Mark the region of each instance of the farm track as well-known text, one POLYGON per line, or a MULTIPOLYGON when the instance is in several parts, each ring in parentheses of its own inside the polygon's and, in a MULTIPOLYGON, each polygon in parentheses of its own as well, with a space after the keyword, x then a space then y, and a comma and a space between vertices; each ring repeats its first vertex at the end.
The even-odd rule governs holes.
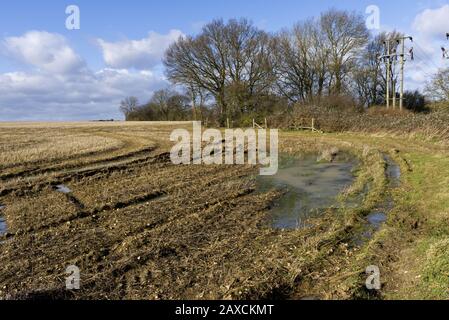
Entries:
MULTIPOLYGON (((93 162, 126 154, 135 151, 140 147, 148 143, 143 141, 135 142, 129 137, 106 133, 100 133, 95 130, 89 130, 89 132, 83 132, 84 136, 88 135, 92 141, 99 139, 106 139, 111 145, 104 147, 98 146, 90 151, 76 150, 72 150, 64 155, 55 155, 51 154, 51 150, 46 151, 43 155, 37 156, 37 159, 28 159, 25 146, 21 143, 21 147, 15 152, 24 151, 24 157, 21 162, 17 160, 17 156, 3 164, 0 165, 2 172, 1 176, 7 178, 10 176, 31 173, 35 170, 40 170, 48 166, 53 167, 63 166, 68 167, 74 164, 79 165, 85 163, 93 162)), ((38 131, 29 133, 38 137, 42 134, 42 140, 36 139, 33 145, 29 145, 30 149, 34 148, 37 150, 49 144, 56 144, 61 136, 73 136, 75 140, 80 133, 80 130, 64 130, 63 133, 56 131, 52 136, 51 131, 47 132, 38 131)), ((14 145, 7 149, 14 151, 14 145)), ((5 151, 7 155, 9 150, 5 151)), ((8 136, 6 132, 5 136, 8 136)))
MULTIPOLYGON (((171 185, 171 189, 167 192, 163 191, 159 191, 129 199, 126 201, 103 205, 93 209, 77 211, 75 214, 49 224, 43 225, 37 228, 28 228, 25 232, 21 230, 16 234, 9 234, 8 240, 19 241, 17 237, 43 238, 47 239, 49 233, 58 233, 58 229, 63 229, 68 225, 78 224, 85 225, 91 223, 92 219, 95 221, 106 219, 116 211, 131 210, 139 210, 138 207, 144 203, 148 204, 152 201, 157 201, 164 204, 167 208, 158 210, 161 214, 154 221, 130 230, 114 241, 109 242, 105 247, 117 246, 128 239, 140 239, 148 236, 149 231, 153 232, 159 228, 167 229, 170 226, 177 223, 178 219, 185 219, 189 216, 188 211, 192 215, 196 215, 198 211, 206 210, 221 203, 226 203, 228 195, 224 194, 213 201, 206 203, 197 204, 190 208, 186 207, 182 207, 178 209, 170 208, 173 201, 185 201, 184 195, 181 191, 185 188, 189 189, 192 181, 188 180, 171 185)), ((233 172, 239 173, 242 169, 232 169, 224 171, 220 168, 215 168, 209 171, 214 172, 210 180, 203 182, 191 189, 196 189, 200 187, 205 191, 196 197, 189 199, 188 201, 194 200, 199 202, 206 197, 210 191, 209 187, 212 185, 220 185, 224 181, 229 179, 229 174, 233 172)), ((253 189, 236 191, 235 199, 251 193, 253 189)), ((197 170, 196 174, 192 178, 198 179, 201 175, 203 170, 197 170)), ((121 273, 115 269, 108 272, 117 276, 121 273)), ((133 269, 125 265, 117 268, 125 268, 129 273, 133 269)), ((73 258, 79 260, 86 256, 86 253, 73 258)), ((77 203, 81 201, 70 194, 69 200, 75 198, 77 203)), ((237 175, 236 179, 239 180, 243 177, 242 173, 237 175)), ((32 243, 36 246, 38 242, 34 241, 32 243)))
POLYGON ((0 181, 7 181, 13 179, 27 177, 31 177, 45 174, 65 172, 66 171, 81 170, 94 165, 100 166, 104 166, 125 160, 129 160, 135 157, 139 159, 139 156, 145 155, 157 149, 156 147, 148 147, 140 150, 106 159, 94 160, 90 162, 81 164, 74 164, 68 165, 63 163, 62 165, 58 166, 53 166, 45 168, 37 168, 25 170, 19 172, 0 175, 0 181))
MULTIPOLYGON (((107 215, 111 211, 132 207, 164 197, 171 201, 174 194, 179 193, 190 185, 192 180, 198 179, 205 173, 197 170, 196 174, 189 176, 188 179, 184 178, 184 181, 165 181, 165 186, 149 186, 149 189, 154 190, 147 193, 138 193, 132 197, 127 196, 122 199, 116 199, 116 201, 98 206, 93 203, 94 208, 88 209, 89 206, 84 203, 72 193, 65 195, 68 201, 76 207, 76 212, 71 215, 47 224, 42 224, 36 228, 28 227, 25 231, 33 233, 40 232, 80 219, 85 219, 94 216, 98 218, 103 215, 107 215), (161 188, 167 188, 162 191, 161 188)), ((201 187, 205 189, 209 188, 212 184, 218 184, 222 183, 229 171, 225 172, 220 168, 215 168, 213 171, 213 178, 205 182, 200 182, 195 188, 201 187)), ((196 211, 215 204, 218 200, 204 205, 195 206, 192 211, 196 211)), ((85 188, 93 181, 84 182, 82 180, 78 183, 85 188)), ((170 220, 174 220, 178 217, 172 211, 170 220)), ((240 179, 244 177, 244 174, 241 174, 236 177, 240 179)), ((130 172, 124 172, 122 176, 128 176, 130 172)), ((7 237, 12 237, 15 235, 11 233, 7 237)), ((92 183, 96 185, 96 180, 92 183)), ((205 196, 203 193, 200 198, 205 196)), ((163 219, 158 220, 163 222, 163 219)))
MULTIPOLYGON (((40 172, 34 171, 32 175, 21 175, 15 178, 27 178, 23 182, 19 180, 13 182, 14 187, 9 187, 5 188, 0 191, 0 197, 15 193, 19 196, 25 194, 30 194, 30 192, 39 192, 48 187, 73 181, 78 181, 86 178, 98 176, 97 179, 101 179, 101 177, 106 176, 115 172, 127 170, 130 171, 140 166, 151 163, 161 163, 168 162, 169 154, 164 152, 164 153, 149 155, 138 157, 134 154, 129 157, 125 156, 120 156, 120 160, 103 160, 94 167, 92 164, 80 166, 76 169, 72 168, 68 169, 45 169, 40 172), (49 177, 44 177, 42 180, 42 175, 49 174, 53 174, 49 177)), ((152 147, 147 149, 147 152, 151 154, 157 149, 152 147)))
MULTIPOLYGON (((60 159, 54 159, 50 161, 43 159, 26 164, 31 167, 11 173, 4 174, 0 174, 0 181, 5 181, 16 178, 33 176, 67 170, 73 170, 80 169, 95 165, 104 165, 145 155, 157 149, 152 140, 135 141, 131 136, 93 132, 94 136, 104 138, 114 139, 122 144, 122 147, 116 147, 109 149, 98 151, 93 151, 87 154, 77 155, 73 155, 60 159)), ((7 167, 2 169, 3 172, 7 167)))

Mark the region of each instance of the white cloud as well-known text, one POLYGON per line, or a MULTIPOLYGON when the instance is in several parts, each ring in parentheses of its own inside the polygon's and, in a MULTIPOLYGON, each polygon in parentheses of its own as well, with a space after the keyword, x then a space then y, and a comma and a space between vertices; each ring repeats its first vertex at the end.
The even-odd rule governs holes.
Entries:
POLYGON ((3 46, 7 55, 14 59, 23 63, 31 65, 43 71, 62 74, 81 70, 85 65, 84 61, 74 51, 67 43, 64 37, 58 34, 50 33, 43 31, 31 31, 19 37, 7 37, 3 43, 3 46))
POLYGON ((418 15, 416 17, 413 24, 413 28, 417 31, 423 34, 430 36, 438 36, 442 38, 449 30, 449 3, 437 9, 427 9, 422 12, 418 15))
POLYGON ((164 35, 154 32, 150 32, 147 38, 139 40, 127 40, 116 42, 108 42, 102 39, 98 39, 97 41, 102 50, 105 63, 109 66, 115 68, 124 68, 147 69, 151 68, 160 63, 166 49, 184 33, 178 30, 171 30, 168 34, 164 35))
POLYGON ((440 68, 447 67, 447 61, 443 60, 441 54, 441 46, 446 45, 446 33, 449 32, 449 6, 447 4, 435 9, 424 9, 416 16, 411 26, 412 34, 414 37, 414 42, 409 45, 414 48, 415 56, 415 61, 409 61, 406 66, 406 75, 407 79, 406 86, 410 89, 418 89, 423 90, 426 84, 440 68))
POLYGON ((0 121, 15 119, 16 120, 80 120, 120 118, 121 116, 118 110, 120 101, 125 97, 130 95, 139 97, 142 102, 149 99, 154 90, 164 87, 167 83, 160 76, 149 71, 143 72, 130 72, 126 70, 104 69, 97 72, 86 71, 73 75, 51 75, 47 73, 35 72, 31 73, 19 72, 0 74, 0 121))
POLYGON ((125 96, 136 96, 143 102, 149 99, 154 91, 168 85, 158 67, 151 69, 135 71, 118 68, 104 68, 98 71, 90 70, 84 61, 69 45, 67 41, 62 35, 43 32, 31 31, 22 36, 6 38, 3 43, 6 55, 33 67, 32 71, 19 71, 0 74, 0 121, 15 120, 81 120, 121 118, 119 111, 119 103, 125 96))

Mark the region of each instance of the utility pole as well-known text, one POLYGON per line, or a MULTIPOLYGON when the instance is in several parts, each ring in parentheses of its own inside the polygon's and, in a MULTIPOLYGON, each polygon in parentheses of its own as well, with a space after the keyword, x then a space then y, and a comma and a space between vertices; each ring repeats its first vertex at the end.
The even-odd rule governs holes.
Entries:
POLYGON ((392 92, 393 108, 395 111, 396 107, 396 90, 395 71, 395 63, 397 60, 397 49, 394 49, 391 61, 392 66, 391 67, 391 71, 392 75, 391 79, 392 85, 392 92))
MULTIPOLYGON (((406 55, 405 50, 405 41, 409 40, 413 42, 413 38, 409 36, 406 36, 396 39, 397 44, 401 44, 402 51, 399 55, 395 49, 392 53, 391 46, 391 39, 387 39, 384 43, 386 47, 386 54, 380 57, 379 59, 386 61, 387 76, 386 81, 386 96, 387 108, 391 107, 390 106, 390 89, 392 89, 393 108, 396 109, 396 87, 394 67, 394 61, 397 61, 397 57, 400 56, 401 72, 400 97, 400 110, 403 110, 404 90, 404 86, 405 78, 404 74, 405 64, 406 59, 405 58, 406 55), (393 68, 390 67, 393 66, 393 68)), ((412 60, 414 59, 413 48, 409 52, 412 60)), ((448 40, 449 38, 449 32, 448 34, 448 40)))
POLYGON ((389 109, 390 105, 390 79, 391 81, 390 74, 390 70, 391 72, 390 65, 391 60, 390 51, 390 42, 391 41, 387 40, 387 88, 386 92, 387 98, 387 109, 389 109))
POLYGON ((386 55, 381 56, 380 59, 386 59, 386 101, 387 109, 389 109, 390 105, 390 91, 389 93, 390 87, 390 61, 391 57, 390 52, 390 42, 388 38, 384 43, 386 47, 386 55))
POLYGON ((405 79, 404 75, 405 59, 405 41, 407 40, 411 40, 409 41, 413 42, 413 38, 409 36, 405 36, 407 37, 403 37, 398 40, 402 44, 402 48, 400 56, 401 68, 401 78, 400 97, 400 108, 401 112, 403 110, 404 90, 404 83, 405 79))

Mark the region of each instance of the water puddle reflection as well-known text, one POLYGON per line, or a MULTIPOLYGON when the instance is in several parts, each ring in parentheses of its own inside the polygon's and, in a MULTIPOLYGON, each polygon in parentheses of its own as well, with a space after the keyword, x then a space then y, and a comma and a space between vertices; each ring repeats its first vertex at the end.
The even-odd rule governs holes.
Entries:
MULTIPOLYGON (((366 218, 366 222, 361 231, 354 239, 355 246, 361 246, 373 238, 374 234, 379 231, 382 226, 387 220, 388 214, 394 207, 394 202, 392 196, 388 195, 383 202, 378 205, 366 218)), ((386 169, 385 173, 388 180, 389 188, 393 189, 400 186, 401 171, 399 165, 395 163, 391 157, 387 155, 384 155, 384 159, 386 163, 386 169)))
MULTIPOLYGON (((5 233, 6 235, 7 229, 7 225, 5 220, 1 215, 2 211, 7 207, 5 206, 0 204, 0 237, 2 237, 5 233)), ((0 242, 1 244, 1 240, 0 242)))
POLYGON ((55 188, 56 191, 59 192, 66 194, 68 194, 72 192, 73 191, 66 186, 64 185, 57 185, 55 188))
POLYGON ((300 159, 283 155, 280 159, 280 167, 278 173, 273 176, 260 176, 257 181, 257 187, 260 192, 267 192, 273 189, 282 190, 284 193, 282 197, 275 202, 270 213, 270 219, 273 227, 281 229, 291 229, 300 228, 306 226, 307 218, 320 213, 329 208, 338 205, 337 197, 343 190, 351 185, 354 181, 353 169, 357 162, 346 155, 337 157, 334 162, 330 163, 317 162, 317 155, 307 155, 300 159))

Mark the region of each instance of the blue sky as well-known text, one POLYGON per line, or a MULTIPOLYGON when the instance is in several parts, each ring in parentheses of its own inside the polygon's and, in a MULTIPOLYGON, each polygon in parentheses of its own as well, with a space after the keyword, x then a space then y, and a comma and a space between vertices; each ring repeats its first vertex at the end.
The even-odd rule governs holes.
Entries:
POLYGON ((432 70, 443 66, 438 56, 439 46, 445 42, 438 37, 446 27, 449 33, 449 6, 446 1, 438 0, 412 1, 408 0, 389 1, 323 0, 308 1, 280 0, 215 1, 195 0, 148 1, 138 0, 57 1, 53 0, 28 1, 16 0, 0 3, 0 121, 19 120, 83 120, 103 118, 120 118, 117 107, 122 95, 136 95, 142 100, 148 99, 153 91, 166 85, 159 61, 166 46, 181 34, 193 34, 198 32, 202 25, 215 18, 247 17, 262 29, 273 32, 289 27, 299 20, 318 15, 327 9, 334 8, 358 11, 364 14, 368 5, 377 5, 380 9, 382 30, 396 29, 416 36, 421 64, 414 66, 408 86, 419 87, 432 70), (81 12, 81 30, 67 30, 65 26, 67 5, 77 5, 81 12), (45 52, 50 52, 55 60, 50 64, 45 52))

